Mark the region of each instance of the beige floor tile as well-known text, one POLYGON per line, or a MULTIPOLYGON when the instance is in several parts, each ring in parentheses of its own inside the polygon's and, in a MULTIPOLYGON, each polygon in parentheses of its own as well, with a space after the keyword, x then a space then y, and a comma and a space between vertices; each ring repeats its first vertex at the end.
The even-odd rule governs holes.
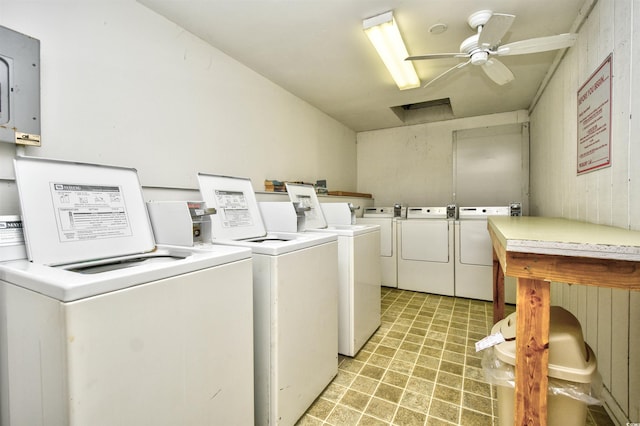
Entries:
POLYGON ((361 415, 361 413, 349 407, 341 405, 337 405, 332 412, 328 418, 327 422, 333 425, 339 426, 348 425, 356 425, 361 415))
POLYGON ((376 353, 372 354, 368 361, 368 364, 383 368, 383 369, 388 367, 392 361, 393 359, 392 357, 380 355, 380 354, 376 353))
POLYGON ((339 364, 339 369, 348 372, 355 374, 357 374, 362 368, 365 364, 365 362, 354 359, 347 358, 339 364))
POLYGON ((459 419, 461 409, 460 405, 457 405, 449 402, 443 401, 433 398, 430 405, 429 412, 429 416, 435 417, 440 419, 454 423, 457 423, 459 419))
POLYGON ((407 426, 412 426, 421 425, 425 423, 426 419, 426 414, 411 410, 402 406, 398 408, 398 409, 394 418, 393 423, 394 425, 407 426))
POLYGON ((368 406, 365 411, 365 413, 381 420, 386 421, 391 421, 394 415, 397 408, 397 405, 388 401, 379 398, 374 397, 370 401, 368 406))
POLYGON ((371 395, 360 392, 355 390, 350 389, 345 392, 339 403, 341 404, 354 409, 360 412, 364 411, 371 397, 371 395))
POLYGON ((403 392, 403 389, 390 385, 381 382, 375 392, 375 396, 382 399, 392 402, 397 404, 399 402, 403 392))
POLYGON ((398 360, 413 363, 415 363, 419 355, 419 352, 401 349, 396 352, 394 359, 398 360))
POLYGON ((412 373, 414 367, 414 363, 403 361, 396 358, 391 361, 388 366, 388 369, 394 371, 408 375, 412 373))
POLYGON ((408 408, 412 410, 426 414, 428 413, 429 405, 431 400, 430 396, 424 394, 413 392, 406 389, 400 401, 400 405, 408 408))
POLYGON ((385 372, 385 369, 374 365, 367 364, 361 369, 360 374, 361 375, 374 379, 379 380, 382 378, 385 372))
POLYGON ((443 385, 437 384, 434 390, 433 397, 450 403, 459 405, 461 400, 461 396, 462 394, 460 390, 443 385))
POLYGON ((465 409, 469 409, 491 416, 492 414, 492 402, 491 398, 489 398, 470 393, 464 392, 462 400, 462 405, 465 409))
POLYGON ((324 398, 318 398, 306 413, 320 420, 324 420, 328 417, 335 406, 335 402, 330 401, 324 398))
POLYGON ((358 426, 387 426, 390 424, 387 422, 368 415, 364 414, 361 418, 358 423, 358 426))
POLYGON ((354 380, 350 388, 369 395, 373 395, 379 383, 379 381, 369 378, 365 376, 357 376, 354 380))
POLYGON ((430 381, 426 380, 413 376, 408 381, 406 389, 410 391, 425 395, 426 396, 431 397, 432 394, 435 387, 435 383, 430 381))
POLYGON ((385 374, 382 379, 382 383, 389 384, 400 388, 404 388, 409 378, 408 374, 404 374, 394 371, 388 370, 385 374))

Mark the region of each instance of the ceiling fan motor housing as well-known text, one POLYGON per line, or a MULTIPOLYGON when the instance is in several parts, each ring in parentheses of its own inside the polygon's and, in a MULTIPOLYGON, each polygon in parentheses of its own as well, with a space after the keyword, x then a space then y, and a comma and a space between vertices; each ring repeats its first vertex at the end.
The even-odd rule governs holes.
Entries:
POLYGON ((474 51, 479 50, 478 47, 478 40, 479 36, 480 35, 476 34, 474 35, 469 37, 463 41, 460 45, 460 52, 463 52, 468 54, 472 54, 474 51))
POLYGON ((479 48, 478 43, 479 33, 469 37, 462 42, 460 46, 460 51, 466 53, 470 55, 471 64, 476 65, 482 65, 487 62, 489 55, 487 51, 479 48))
POLYGON ((474 13, 469 16, 467 21, 470 27, 474 29, 478 27, 486 24, 493 14, 492 10, 482 10, 474 13))
POLYGON ((488 59, 489 54, 485 51, 480 51, 473 53, 471 56, 471 64, 474 65, 482 65, 486 63, 488 59))

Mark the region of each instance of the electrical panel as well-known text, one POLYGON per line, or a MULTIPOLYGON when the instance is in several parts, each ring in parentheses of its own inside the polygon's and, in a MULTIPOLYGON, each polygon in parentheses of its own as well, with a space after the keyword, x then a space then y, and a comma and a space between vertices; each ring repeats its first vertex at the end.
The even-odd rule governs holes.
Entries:
POLYGON ((40 42, 36 39, 4 27, 0 26, 0 142, 40 146, 41 125, 40 110, 40 42))

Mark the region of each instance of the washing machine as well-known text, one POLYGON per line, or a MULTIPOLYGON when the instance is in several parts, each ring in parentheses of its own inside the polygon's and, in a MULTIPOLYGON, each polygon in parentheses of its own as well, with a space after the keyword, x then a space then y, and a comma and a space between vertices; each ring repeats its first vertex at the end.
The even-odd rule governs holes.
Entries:
POLYGON ((444 206, 440 207, 407 207, 407 219, 398 222, 398 288, 402 289, 442 295, 453 296, 455 284, 454 275, 454 229, 453 222, 450 217, 452 207, 444 206))
POLYGON ((251 254, 247 248, 223 247, 213 251, 155 246, 136 171, 132 169, 23 157, 14 160, 28 259, 0 262, 0 403, 2 425, 84 425, 151 424, 156 425, 251 424, 253 420, 253 358, 251 254))
MULTIPOLYGON (((397 288, 398 284, 397 271, 397 222, 399 217, 396 217, 396 209, 392 206, 390 207, 368 207, 364 209, 362 217, 356 219, 356 223, 361 224, 375 224, 380 226, 380 253, 381 285, 384 286, 397 288)), ((404 213, 403 217, 406 217, 406 207, 404 213)))
POLYGON ((215 209, 216 213, 211 215, 211 239, 213 243, 251 248, 253 261, 255 392, 255 425, 293 425, 337 374, 338 356, 338 242, 335 234, 319 234, 268 232, 267 233, 250 179, 199 173, 198 178, 201 196, 208 208, 215 209))
POLYGON ((330 233, 338 236, 338 267, 339 279, 338 350, 340 354, 353 357, 380 326, 381 322, 380 226, 378 225, 355 224, 355 215, 349 203, 319 203, 315 190, 312 185, 294 184, 286 184, 290 199, 304 210, 306 230, 315 233, 330 233), (325 220, 325 214, 333 218, 333 222, 325 220))
MULTIPOLYGON (((489 301, 493 301, 493 251, 492 244, 487 227, 487 217, 493 215, 510 215, 510 206, 491 206, 475 207, 460 207, 458 219, 455 223, 456 244, 455 263, 455 273, 456 279, 455 296, 489 301)), ((505 284, 505 290, 512 287, 505 284)), ((506 297, 511 298, 507 292, 506 297)))

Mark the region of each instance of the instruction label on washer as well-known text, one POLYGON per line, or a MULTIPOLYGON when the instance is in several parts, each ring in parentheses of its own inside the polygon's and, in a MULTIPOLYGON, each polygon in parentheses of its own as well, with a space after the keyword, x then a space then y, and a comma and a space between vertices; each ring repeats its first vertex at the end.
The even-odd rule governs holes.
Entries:
POLYGON ((19 216, 0 216, 0 246, 8 246, 24 244, 23 226, 19 216))
POLYGON ((50 188, 57 221, 59 238, 63 242, 126 237, 132 235, 132 232, 122 191, 119 186, 110 186, 57 183, 50 183, 50 188))
POLYGON ((221 214, 223 227, 229 228, 249 226, 253 226, 253 220, 245 194, 241 191, 233 191, 215 190, 216 201, 221 214))

